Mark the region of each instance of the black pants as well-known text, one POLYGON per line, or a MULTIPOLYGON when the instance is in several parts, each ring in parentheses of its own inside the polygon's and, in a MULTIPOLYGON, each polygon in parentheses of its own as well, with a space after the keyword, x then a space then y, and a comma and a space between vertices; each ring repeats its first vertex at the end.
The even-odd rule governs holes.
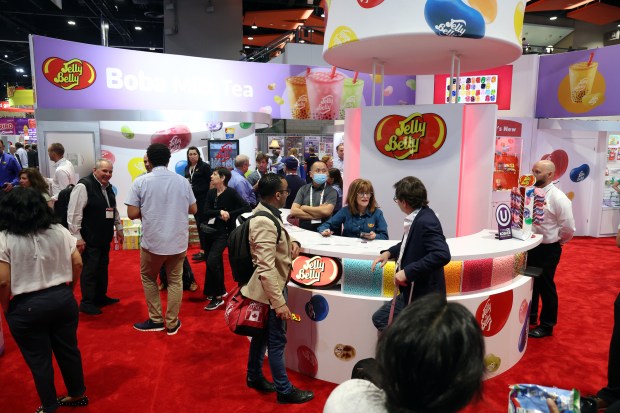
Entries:
POLYGON ((86 244, 84 251, 82 253, 83 267, 81 275, 80 284, 82 296, 81 303, 96 305, 107 295, 108 283, 108 269, 110 245, 94 247, 86 244))
MULTIPOLYGON (((386 302, 373 314, 372 319, 373 324, 379 332, 383 331, 388 326, 389 316, 391 309, 392 300, 386 302)), ((400 312, 405 308, 405 302, 402 292, 393 300, 396 300, 394 310, 393 319, 395 319, 400 312)))
POLYGON ((608 381, 607 386, 599 391, 597 395, 609 404, 616 402, 620 412, 620 294, 617 295, 614 306, 614 322, 612 335, 610 345, 608 364, 608 381))
POLYGON ((542 303, 542 310, 540 313, 540 325, 544 327, 551 328, 557 324, 558 306, 558 297, 554 278, 557 266, 560 260, 562 248, 558 242, 550 244, 540 244, 532 250, 528 251, 527 262, 528 266, 534 266, 542 268, 542 274, 538 277, 534 279, 534 283, 530 316, 533 321, 538 316, 539 301, 539 296, 542 303))
POLYGON ((197 201, 197 211, 194 215, 195 220, 198 231, 200 246, 201 251, 206 251, 206 241, 207 243, 206 234, 200 230, 200 224, 206 221, 203 210, 204 210, 204 205, 205 201, 197 201))
POLYGON ((206 263, 206 270, 204 288, 202 293, 206 296, 211 296, 215 297, 224 295, 226 292, 224 281, 224 275, 223 252, 227 245, 227 241, 228 233, 217 232, 207 236, 207 247, 208 253, 206 263))
POLYGON ((69 286, 63 284, 58 286, 35 292, 17 295, 10 301, 9 308, 6 318, 11 332, 33 376, 36 388, 42 404, 46 412, 53 412, 58 408, 56 390, 54 384, 54 371, 52 361, 52 353, 56 359, 69 395, 75 397, 83 395, 85 391, 81 354, 77 346, 78 307, 72 291, 69 286))

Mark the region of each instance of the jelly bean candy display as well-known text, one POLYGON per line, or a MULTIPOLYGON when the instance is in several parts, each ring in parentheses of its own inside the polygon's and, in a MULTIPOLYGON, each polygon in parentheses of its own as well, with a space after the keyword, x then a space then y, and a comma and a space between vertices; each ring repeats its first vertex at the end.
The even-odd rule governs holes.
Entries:
POLYGON ((484 37, 485 33, 485 21, 483 15, 477 10, 467 5, 461 0, 427 0, 424 11, 425 19, 430 28, 439 36, 461 37, 478 39, 484 37))

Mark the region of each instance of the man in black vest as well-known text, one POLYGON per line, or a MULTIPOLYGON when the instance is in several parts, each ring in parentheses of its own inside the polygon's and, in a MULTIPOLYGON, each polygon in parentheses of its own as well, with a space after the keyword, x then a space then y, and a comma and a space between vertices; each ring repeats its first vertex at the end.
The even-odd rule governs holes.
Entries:
POLYGON ((96 163, 92 174, 81 179, 71 192, 68 208, 67 219, 70 232, 78 239, 77 247, 82 255, 83 265, 80 282, 82 298, 79 308, 81 312, 91 315, 102 314, 101 307, 119 302, 119 298, 111 298, 107 296, 108 281, 108 269, 110 244, 114 236, 115 226, 117 231, 117 240, 121 245, 123 241, 122 226, 116 204, 116 199, 109 181, 113 172, 113 164, 106 159, 99 159, 96 163))

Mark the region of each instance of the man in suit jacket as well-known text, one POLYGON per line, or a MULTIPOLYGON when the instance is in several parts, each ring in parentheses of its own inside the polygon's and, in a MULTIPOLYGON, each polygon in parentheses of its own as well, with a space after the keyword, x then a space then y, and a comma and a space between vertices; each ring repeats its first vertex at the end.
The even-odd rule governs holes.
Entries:
MULTIPOLYGON (((292 260, 298 256, 301 245, 285 231, 281 223, 279 244, 277 230, 272 220, 266 217, 259 216, 250 221, 249 237, 252 257, 257 266, 248 284, 241 289, 243 296, 270 306, 267 323, 267 331, 261 336, 253 337, 250 346, 246 380, 247 386, 263 393, 277 392, 277 401, 282 404, 296 404, 308 402, 314 397, 313 392, 295 388, 288 378, 284 360, 286 341, 286 321, 292 318, 291 312, 287 304, 287 285, 292 267, 292 260), (262 368, 266 349, 269 353, 269 363, 274 383, 268 381, 263 374, 262 368)), ((258 182, 258 189, 261 201, 254 211, 267 212, 281 221, 280 208, 284 207, 288 194, 288 185, 284 177, 277 174, 264 174, 258 182)))
MULTIPOLYGON (((439 293, 445 296, 446 292, 444 273, 443 267, 450 262, 451 256, 440 222, 433 210, 428 207, 427 192, 422 182, 417 178, 409 176, 402 179, 394 185, 395 193, 394 200, 406 215, 404 223, 404 233, 402 241, 389 249, 381 252, 380 256, 375 259, 372 265, 373 272, 377 263, 381 263, 382 268, 389 259, 397 259, 397 271, 395 275, 395 282, 399 287, 400 293, 395 300, 394 317, 412 300, 430 293, 439 293)), ((389 301, 373 314, 373 323, 380 332, 387 327, 391 305, 389 301)))

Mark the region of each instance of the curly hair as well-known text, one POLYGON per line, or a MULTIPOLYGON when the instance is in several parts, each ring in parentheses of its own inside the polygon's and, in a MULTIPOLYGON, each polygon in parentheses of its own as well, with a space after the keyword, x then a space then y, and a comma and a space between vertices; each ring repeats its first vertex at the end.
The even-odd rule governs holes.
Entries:
POLYGON ((474 315, 461 304, 450 302, 438 294, 430 294, 416 300, 404 309, 380 338, 376 349, 381 385, 385 392, 388 411, 395 412, 453 413, 462 410, 474 397, 479 398, 485 369, 483 360, 485 352, 483 335, 474 315))
POLYGON ((171 156, 171 152, 168 146, 160 143, 155 143, 148 146, 146 154, 150 162, 153 167, 164 166, 168 165, 171 156))
POLYGON ((25 235, 32 234, 40 230, 50 228, 51 225, 58 222, 52 210, 45 201, 40 192, 33 188, 17 187, 6 194, 0 201, 0 231, 6 231, 11 234, 20 235, 25 235))
POLYGON ((35 189, 42 193, 50 195, 49 190, 49 186, 45 179, 41 174, 37 168, 23 168, 19 173, 19 177, 26 175, 30 183, 30 187, 35 189))

